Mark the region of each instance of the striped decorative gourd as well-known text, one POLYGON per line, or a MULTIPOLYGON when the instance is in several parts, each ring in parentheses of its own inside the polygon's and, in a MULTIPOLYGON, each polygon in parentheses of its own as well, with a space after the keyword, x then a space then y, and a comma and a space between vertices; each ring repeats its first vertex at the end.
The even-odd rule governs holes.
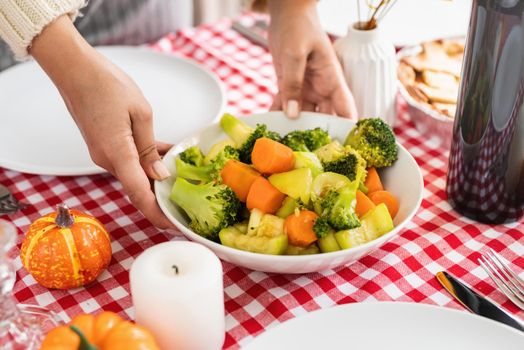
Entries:
POLYGON ((70 210, 64 205, 59 205, 56 212, 43 216, 31 224, 21 248, 21 260, 23 265, 36 281, 47 288, 64 289, 79 287, 95 280, 110 262, 112 253, 109 234, 105 228, 96 218, 75 210, 70 210))

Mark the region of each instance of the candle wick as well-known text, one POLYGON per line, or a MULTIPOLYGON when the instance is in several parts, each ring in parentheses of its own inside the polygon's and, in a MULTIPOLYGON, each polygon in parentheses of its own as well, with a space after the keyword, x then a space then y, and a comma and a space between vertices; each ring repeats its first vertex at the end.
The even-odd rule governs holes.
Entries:
POLYGON ((179 270, 177 266, 176 265, 172 265, 172 267, 175 271, 175 274, 178 275, 179 274, 179 270))

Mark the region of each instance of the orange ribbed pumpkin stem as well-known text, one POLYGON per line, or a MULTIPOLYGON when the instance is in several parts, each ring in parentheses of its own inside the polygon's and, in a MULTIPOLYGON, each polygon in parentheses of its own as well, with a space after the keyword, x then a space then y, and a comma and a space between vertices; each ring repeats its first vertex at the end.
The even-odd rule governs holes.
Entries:
POLYGON ((74 219, 70 212, 68 207, 64 204, 61 204, 57 205, 57 215, 55 219, 55 224, 61 228, 70 228, 74 223, 74 219))

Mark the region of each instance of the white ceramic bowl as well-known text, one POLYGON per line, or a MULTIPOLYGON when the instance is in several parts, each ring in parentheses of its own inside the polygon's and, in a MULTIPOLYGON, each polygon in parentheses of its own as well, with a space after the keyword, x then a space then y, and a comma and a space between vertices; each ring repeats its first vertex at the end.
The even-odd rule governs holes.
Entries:
MULTIPOLYGON (((394 165, 381 171, 381 179, 386 189, 394 194, 399 199, 400 205, 399 211, 394 221, 395 226, 393 230, 377 239, 362 245, 350 249, 329 253, 299 256, 275 256, 248 252, 224 246, 209 240, 193 232, 188 226, 188 221, 184 211, 169 200, 170 193, 175 177, 154 184, 158 203, 165 214, 182 232, 189 239, 202 244, 214 251, 220 258, 243 267, 259 271, 279 273, 305 273, 325 270, 353 262, 372 251, 397 235, 411 219, 415 214, 421 203, 423 189, 423 181, 421 172, 416 162, 406 149, 399 145, 399 158, 394 165)), ((267 124, 270 129, 283 134, 293 130, 321 127, 327 130, 331 136, 343 142, 349 130, 354 126, 354 122, 350 120, 317 113, 303 112, 298 120, 291 120, 285 117, 282 112, 270 112, 243 118, 248 124, 255 126, 258 122, 267 124)), ((163 160, 171 172, 176 175, 175 159, 178 154, 189 146, 198 144, 205 154, 214 143, 227 137, 218 124, 213 124, 203 129, 192 137, 188 138, 172 148, 166 155, 163 160)))

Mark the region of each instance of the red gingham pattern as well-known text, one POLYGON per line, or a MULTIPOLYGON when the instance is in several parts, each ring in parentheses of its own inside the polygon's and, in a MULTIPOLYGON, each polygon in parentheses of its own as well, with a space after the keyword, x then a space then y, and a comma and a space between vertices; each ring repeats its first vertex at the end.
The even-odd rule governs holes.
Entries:
MULTIPOLYGON (((497 290, 476 262, 481 253, 490 247, 502 254, 521 274, 524 269, 524 242, 522 222, 496 226, 476 223, 455 213, 445 199, 445 180, 448 152, 429 142, 427 135, 421 135, 402 111, 395 129, 399 140, 416 159, 422 170, 425 184, 424 197, 420 210, 400 235, 374 252, 351 265, 318 273, 299 275, 278 275, 251 271, 223 262, 227 332, 224 348, 234 349, 248 343, 258 334, 291 318, 315 310, 339 304, 377 300, 386 301, 393 300, 432 304, 461 309, 441 287, 434 276, 437 271, 446 270, 459 277, 475 289, 522 318, 523 314, 497 290)), ((157 243, 179 238, 170 233, 157 230, 128 202, 118 181, 107 175, 72 177, 57 177, 28 175, 0 168, 0 182, 10 188, 18 199, 31 204, 24 212, 1 218, 13 221, 19 229, 18 246, 11 253, 16 259, 17 279, 14 295, 20 303, 34 303, 51 308, 66 320, 79 313, 106 310, 116 311, 125 317, 133 318, 129 286, 128 271, 134 258, 147 248, 157 243), (90 286, 69 291, 50 290, 38 285, 22 266, 18 255, 24 232, 30 223, 51 210, 60 202, 92 214, 105 224, 112 236, 113 258, 108 269, 90 286)), ((226 85, 229 111, 236 114, 245 114, 267 110, 276 89, 270 56, 266 50, 251 43, 230 29, 230 20, 224 20, 217 23, 180 31, 175 35, 169 35, 153 45, 155 49, 189 57, 214 71, 226 85)))

